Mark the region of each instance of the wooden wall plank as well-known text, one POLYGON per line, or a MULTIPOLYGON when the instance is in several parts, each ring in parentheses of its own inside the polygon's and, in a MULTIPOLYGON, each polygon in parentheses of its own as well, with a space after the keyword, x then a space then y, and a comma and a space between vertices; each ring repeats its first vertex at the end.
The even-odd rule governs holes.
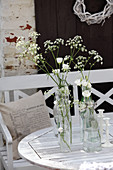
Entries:
POLYGON ((74 1, 76 0, 67 0, 69 1, 63 0, 57 0, 57 12, 58 28, 58 36, 62 36, 63 38, 68 39, 70 37, 74 37, 76 34, 76 20, 74 15, 73 14, 73 9, 74 1))
MULTIPOLYGON (((112 68, 113 66, 113 52, 112 48, 113 44, 112 27, 112 18, 108 18, 102 27, 102 25, 96 25, 98 24, 92 25, 88 25, 85 23, 81 23, 79 19, 77 19, 77 34, 82 35, 84 42, 90 50, 93 49, 97 50, 104 59, 104 64, 100 67, 103 68, 112 68)), ((101 66, 99 64, 98 67, 95 66, 95 68, 98 68, 101 66)))
POLYGON ((36 30, 41 33, 41 37, 44 42, 47 39, 55 40, 53 39, 57 37, 57 26, 56 5, 56 0, 35 0, 35 8, 36 24, 36 30))

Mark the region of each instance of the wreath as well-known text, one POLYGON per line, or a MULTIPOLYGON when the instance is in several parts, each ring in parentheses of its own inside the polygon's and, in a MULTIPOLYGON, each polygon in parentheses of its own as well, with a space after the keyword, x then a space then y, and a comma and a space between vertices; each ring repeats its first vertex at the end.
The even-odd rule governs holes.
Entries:
POLYGON ((75 14, 80 18, 81 22, 86 22, 88 25, 93 24, 97 24, 95 23, 99 24, 103 21, 104 24, 105 20, 105 19, 110 17, 113 13, 113 0, 106 0, 107 2, 107 3, 104 7, 103 11, 93 14, 92 14, 88 12, 86 12, 86 7, 84 3, 84 0, 76 0, 76 1, 73 7, 74 13, 75 14))

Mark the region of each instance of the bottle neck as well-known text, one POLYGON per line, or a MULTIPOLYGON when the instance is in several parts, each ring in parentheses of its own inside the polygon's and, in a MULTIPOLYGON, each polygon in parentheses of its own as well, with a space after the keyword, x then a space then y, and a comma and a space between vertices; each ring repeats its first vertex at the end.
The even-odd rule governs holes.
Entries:
POLYGON ((90 102, 89 103, 92 101, 92 96, 86 97, 82 96, 81 101, 86 103, 90 102))

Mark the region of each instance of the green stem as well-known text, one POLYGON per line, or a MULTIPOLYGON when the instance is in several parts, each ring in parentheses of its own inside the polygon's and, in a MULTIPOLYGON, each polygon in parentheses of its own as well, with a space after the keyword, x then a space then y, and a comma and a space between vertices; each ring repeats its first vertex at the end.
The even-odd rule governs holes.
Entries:
POLYGON ((54 54, 52 50, 50 50, 55 61, 55 65, 57 69, 58 67, 57 62, 54 54))
POLYGON ((64 126, 64 121, 65 117, 63 115, 63 111, 61 111, 62 120, 63 128, 63 132, 59 135, 61 136, 63 141, 67 146, 71 151, 71 149, 69 145, 64 138, 64 132, 65 134, 64 129, 65 129, 64 126))
MULTIPOLYGON (((59 87, 61 87, 61 83, 62 79, 61 80, 58 73, 56 74, 58 79, 58 82, 51 76, 44 62, 41 63, 44 65, 44 66, 47 72, 47 73, 54 81, 59 87)), ((52 69, 54 68, 52 67, 46 62, 52 69)))
POLYGON ((94 55, 91 55, 86 62, 84 66, 84 69, 85 67, 89 61, 93 56, 94 55))
POLYGON ((65 99, 62 98, 62 94, 58 102, 59 105, 63 105, 63 107, 58 109, 60 109, 62 119, 63 131, 60 135, 61 136, 63 141, 67 146, 71 151, 71 149, 69 145, 65 139, 64 140, 65 130, 65 117, 67 120, 66 121, 70 122, 69 123, 69 125, 70 129, 69 127, 70 137, 70 143, 72 143, 72 124, 70 120, 69 111, 69 104, 67 104, 68 100, 67 98, 65 99), (66 114, 64 117, 64 112, 66 112, 66 114), (63 100, 65 101, 62 101, 63 100))
POLYGON ((72 56, 73 56, 76 48, 74 47, 73 51, 72 52, 72 56))
POLYGON ((59 54, 59 52, 60 44, 57 51, 57 58, 59 54))
POLYGON ((69 123, 70 129, 70 142, 72 145, 72 122, 70 121, 69 110, 69 106, 71 105, 67 105, 67 102, 65 102, 66 112, 66 116, 69 123))
POLYGON ((96 63, 96 60, 90 67, 90 69, 88 74, 88 78, 89 80, 90 71, 92 68, 96 63))
POLYGON ((71 149, 69 145, 64 138, 64 132, 63 132, 59 135, 61 136, 64 143, 66 144, 70 151, 71 151, 71 149))
POLYGON ((50 73, 45 70, 38 64, 37 65, 38 67, 47 74, 49 75, 56 84, 58 87, 59 85, 56 80, 52 77, 50 73))
POLYGON ((70 120, 70 142, 72 145, 72 122, 70 120))
POLYGON ((83 79, 84 79, 83 71, 84 70, 80 69, 81 74, 83 79))
POLYGON ((53 71, 53 67, 46 61, 43 61, 50 67, 53 71))
POLYGON ((80 50, 80 47, 77 52, 74 54, 73 59, 75 57, 80 50))

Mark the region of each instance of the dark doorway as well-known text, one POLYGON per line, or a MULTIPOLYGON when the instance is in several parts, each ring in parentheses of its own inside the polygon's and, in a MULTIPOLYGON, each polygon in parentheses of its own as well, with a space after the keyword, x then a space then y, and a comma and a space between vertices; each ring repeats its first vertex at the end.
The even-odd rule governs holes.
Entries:
MULTIPOLYGON (((103 23, 103 27, 102 24, 87 25, 87 23, 83 22, 81 22, 79 18, 75 15, 73 11, 73 7, 76 1, 77 0, 35 0, 35 6, 36 26, 36 31, 40 33, 41 33, 41 35, 38 42, 42 49, 43 49, 43 42, 46 40, 56 40, 54 39, 59 38, 68 39, 70 36, 71 38, 77 35, 81 35, 84 41, 84 43, 90 51, 92 49, 97 50, 104 60, 104 64, 100 67, 100 64, 99 66, 95 66, 94 69, 113 68, 113 15, 109 18, 106 19, 104 25, 103 23)), ((107 1, 103 0, 85 0, 86 5, 87 9, 90 13, 93 13, 102 11, 107 1)), ((61 53, 62 57, 66 53, 65 49, 62 49, 61 53)), ((51 56, 48 56, 49 60, 51 60, 51 56)))
MULTIPOLYGON (((89 49, 93 49, 97 50, 104 59, 104 63, 102 67, 100 68, 112 68, 113 66, 113 14, 108 20, 107 18, 104 24, 105 25, 100 24, 88 25, 84 21, 84 23, 80 21, 80 20, 73 12, 73 6, 76 0, 35 0, 35 5, 36 25, 36 30, 41 33, 41 36, 39 40, 39 44, 42 46, 43 42, 48 39, 54 40, 58 37, 65 38, 63 39, 67 39, 70 37, 74 37, 75 35, 79 35, 83 36, 84 42, 88 48, 89 49)), ((93 13, 98 11, 103 10, 103 8, 106 3, 106 1, 100 0, 93 0, 93 2, 89 0, 87 0, 86 5, 89 11, 93 13)), ((62 55, 66 54, 65 53, 65 49, 63 52, 62 50, 62 55)))

